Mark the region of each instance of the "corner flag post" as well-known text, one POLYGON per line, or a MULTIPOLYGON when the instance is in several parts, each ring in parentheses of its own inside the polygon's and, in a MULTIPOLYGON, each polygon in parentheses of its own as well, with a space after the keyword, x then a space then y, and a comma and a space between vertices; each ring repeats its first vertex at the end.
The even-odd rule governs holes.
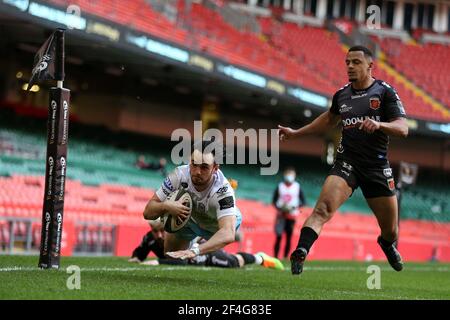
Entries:
POLYGON ((47 147, 46 158, 45 191, 43 205, 39 267, 45 269, 53 268, 58 269, 60 265, 61 245, 63 230, 64 201, 67 161, 70 94, 70 90, 63 88, 65 75, 64 66, 65 55, 64 44, 64 29, 57 29, 44 44, 35 56, 35 63, 28 89, 32 87, 35 82, 51 79, 57 81, 57 87, 52 87, 49 92, 49 104, 47 124, 47 147))

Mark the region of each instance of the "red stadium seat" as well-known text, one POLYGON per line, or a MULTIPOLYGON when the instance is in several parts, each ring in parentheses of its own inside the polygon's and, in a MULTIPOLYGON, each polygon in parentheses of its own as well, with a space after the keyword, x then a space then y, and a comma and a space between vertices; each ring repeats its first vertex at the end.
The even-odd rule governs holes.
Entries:
MULTIPOLYGON (((190 10, 185 10, 185 1, 177 1, 178 12, 177 23, 172 23, 163 15, 156 11, 144 0, 117 1, 105 0, 94 1, 80 0, 71 0, 70 4, 79 5, 82 10, 170 41, 198 50, 207 52, 228 62, 302 86, 330 96, 347 81, 344 63, 344 53, 337 34, 331 33, 323 28, 301 27, 293 23, 281 23, 271 18, 259 18, 262 33, 266 36, 264 40, 256 34, 239 31, 225 21, 219 13, 199 3, 192 3, 190 10)), ((449 83, 449 47, 436 45, 416 46, 405 45, 395 40, 383 40, 382 45, 389 58, 389 62, 407 77, 412 80, 444 105, 450 106, 450 93, 440 89, 449 83)), ((380 70, 375 70, 375 76, 392 84, 398 91, 404 102, 407 111, 411 116, 438 121, 448 121, 450 117, 432 108, 430 104, 416 99, 410 90, 405 88, 380 70)), ((56 4, 67 6, 70 1, 58 0, 48 0, 56 4)))

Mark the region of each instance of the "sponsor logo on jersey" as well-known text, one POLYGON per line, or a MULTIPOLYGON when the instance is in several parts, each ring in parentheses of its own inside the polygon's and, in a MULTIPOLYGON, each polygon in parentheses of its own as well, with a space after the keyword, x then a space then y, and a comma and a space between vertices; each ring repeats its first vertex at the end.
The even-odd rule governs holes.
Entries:
POLYGON ((361 98, 367 96, 367 93, 363 93, 361 94, 353 95, 352 94, 351 99, 356 99, 361 98))
POLYGON ((232 196, 228 196, 220 200, 219 201, 220 210, 224 210, 229 208, 233 208, 234 206, 234 200, 232 196))
POLYGON ((385 168, 387 169, 383 169, 383 173, 385 177, 389 178, 392 177, 392 169, 390 168, 385 168))
POLYGON ((164 185, 165 188, 171 191, 174 191, 174 188, 168 176, 164 181, 163 185, 164 185))
POLYGON ((228 186, 223 186, 222 188, 218 189, 216 193, 220 196, 221 195, 225 194, 228 190, 228 186))
POLYGON ((339 112, 342 113, 348 112, 353 109, 351 108, 353 107, 349 106, 345 105, 347 104, 342 104, 344 105, 340 106, 339 112))
POLYGON ((370 108, 374 110, 380 109, 378 108, 381 106, 381 102, 379 97, 377 96, 373 96, 375 97, 371 97, 369 98, 370 104, 370 108))
POLYGON ((343 168, 348 170, 351 171, 352 171, 352 166, 349 164, 345 162, 343 162, 343 168))
POLYGON ((376 121, 380 121, 381 117, 379 116, 361 116, 359 117, 355 117, 344 119, 343 118, 342 122, 344 129, 349 129, 361 124, 366 119, 371 119, 376 121))

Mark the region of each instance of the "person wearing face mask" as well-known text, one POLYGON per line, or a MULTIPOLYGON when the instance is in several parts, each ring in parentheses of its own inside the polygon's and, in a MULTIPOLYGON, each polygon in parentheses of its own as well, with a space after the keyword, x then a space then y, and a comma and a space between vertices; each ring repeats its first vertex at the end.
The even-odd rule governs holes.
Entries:
POLYGON ((277 213, 275 225, 275 229, 276 239, 274 249, 274 256, 278 258, 282 236, 284 232, 286 236, 286 241, 284 253, 284 258, 288 257, 290 250, 291 239, 297 217, 299 213, 299 208, 306 203, 303 191, 300 185, 296 180, 296 172, 293 166, 285 169, 283 176, 283 181, 279 183, 275 190, 272 203, 277 210, 277 213))

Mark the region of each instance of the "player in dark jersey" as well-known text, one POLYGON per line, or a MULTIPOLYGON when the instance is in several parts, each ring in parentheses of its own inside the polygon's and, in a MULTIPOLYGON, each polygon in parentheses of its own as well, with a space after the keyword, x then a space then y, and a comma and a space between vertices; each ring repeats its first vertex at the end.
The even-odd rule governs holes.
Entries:
POLYGON ((300 274, 303 269, 303 263, 311 247, 318 237, 324 224, 330 220, 335 212, 352 194, 355 189, 360 187, 370 208, 374 212, 382 233, 377 240, 392 267, 397 271, 401 271, 403 267, 402 259, 397 249, 398 225, 398 214, 397 201, 394 191, 395 185, 391 169, 387 157, 389 135, 403 137, 409 135, 405 111, 399 97, 394 88, 382 81, 372 78, 373 58, 371 51, 362 46, 356 46, 349 49, 345 60, 350 83, 337 91, 333 97, 331 108, 309 124, 297 130, 279 126, 280 141, 310 134, 320 134, 342 122, 342 137, 333 167, 324 183, 320 196, 312 213, 304 223, 297 248, 291 255, 291 270, 293 274, 300 274))
POLYGON ((139 246, 134 249, 131 258, 127 261, 132 262, 143 262, 147 257, 150 252, 152 252, 158 257, 164 258, 164 228, 162 224, 159 220, 150 220, 149 223, 151 230, 145 234, 139 246))

